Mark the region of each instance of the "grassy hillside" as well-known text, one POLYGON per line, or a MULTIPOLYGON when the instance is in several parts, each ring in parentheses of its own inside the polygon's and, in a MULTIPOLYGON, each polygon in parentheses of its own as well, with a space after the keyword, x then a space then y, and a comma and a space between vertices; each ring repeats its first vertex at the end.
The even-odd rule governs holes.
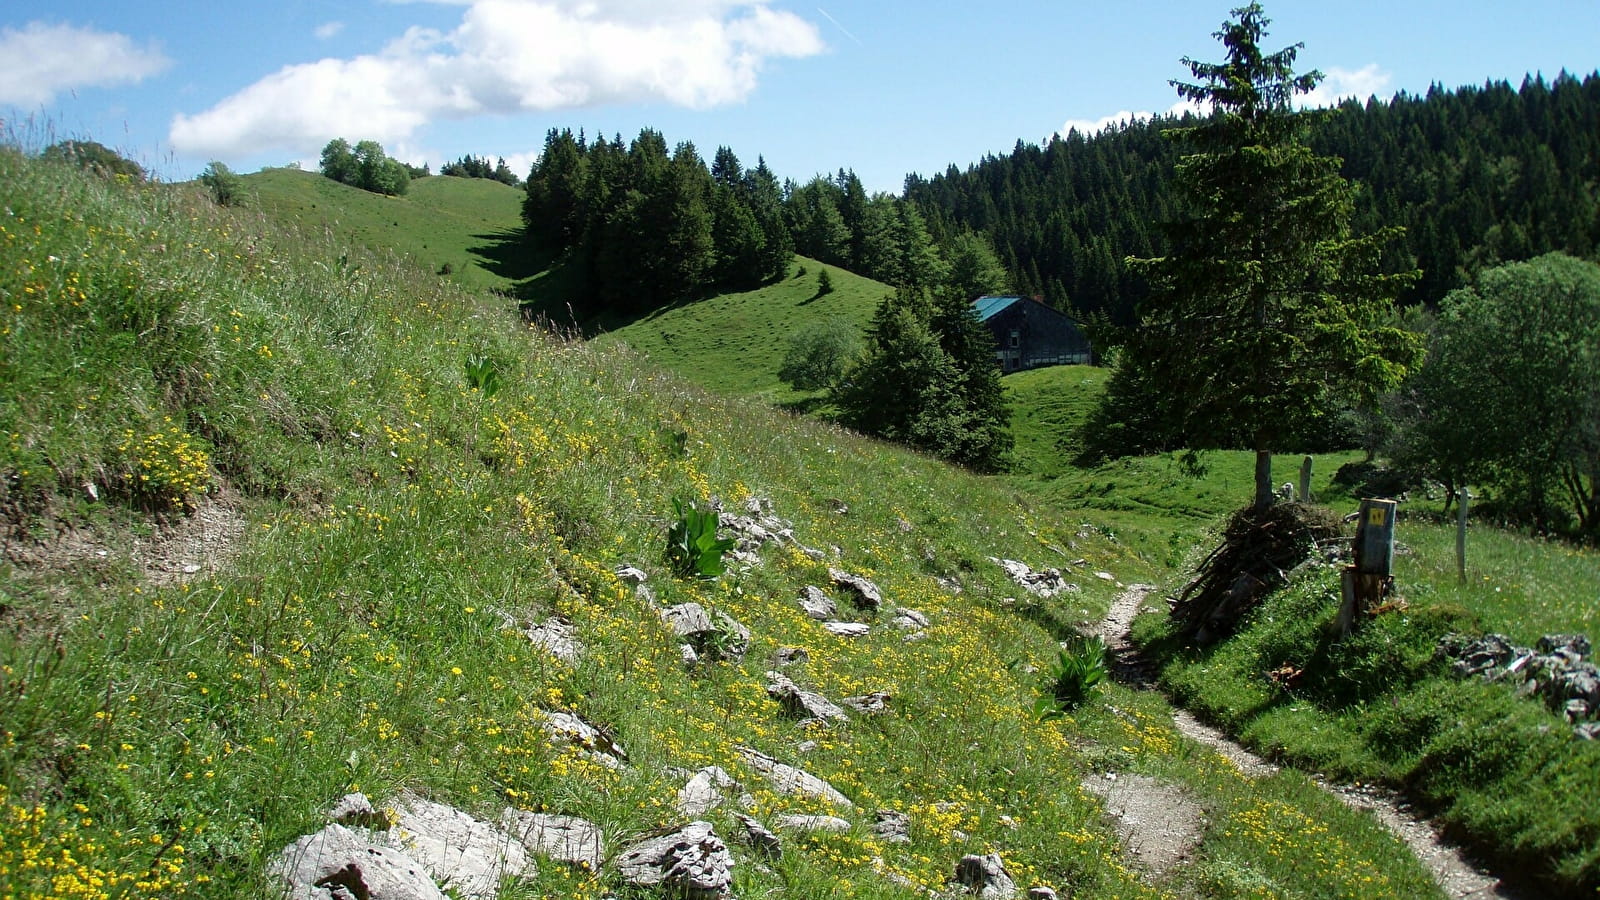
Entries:
POLYGON ((522 191, 494 180, 436 176, 413 180, 406 196, 388 197, 341 184, 311 171, 271 169, 243 177, 247 197, 277 223, 290 223, 312 234, 318 231, 376 251, 390 250, 414 261, 417 266, 439 273, 448 264, 452 279, 471 288, 511 291, 518 279, 530 276, 513 252, 521 226, 522 191))
POLYGON ((1007 399, 1012 409, 1012 429, 1015 442, 1015 471, 1048 480, 1071 470, 1073 457, 1078 451, 1076 432, 1100 400, 1109 369, 1089 366, 1053 366, 1007 375, 1003 380, 1007 399))
POLYGON ((838 317, 857 325, 864 333, 880 301, 893 291, 890 287, 837 268, 828 269, 835 290, 826 294, 818 293, 818 279, 824 267, 813 260, 797 256, 786 279, 753 291, 730 293, 661 310, 601 335, 597 340, 601 346, 623 342, 658 364, 716 392, 740 396, 758 396, 777 403, 802 397, 780 381, 777 374, 790 336, 810 323, 838 317))
MULTIPOLYGON (((1070 624, 1098 618, 1122 581, 1159 574, 1105 531, 1018 504, 1005 484, 701 389, 612 347, 555 342, 523 328, 490 299, 391 258, 365 256, 337 232, 322 240, 264 229, 258 215, 213 209, 197 190, 107 183, 1 151, 0 385, 20 402, 0 405, 0 513, 5 527, 0 611, 0 892, 23 897, 265 897, 264 865, 295 837, 321 828, 329 804, 357 788, 385 803, 405 788, 493 819, 505 805, 582 816, 601 825, 613 852, 631 836, 673 824, 681 770, 720 764, 752 792, 756 817, 832 811, 848 817, 845 834, 786 834, 783 858, 765 864, 736 846, 738 896, 912 898, 943 887, 962 853, 997 852, 1021 887, 1047 883, 1075 897, 1219 896, 1414 897, 1438 895, 1414 860, 1391 836, 1292 771, 1257 781, 1175 733, 1160 696, 1116 687, 1070 716, 1041 720, 1033 711, 1070 624), (1206 812, 1193 862, 1158 884, 1147 883, 1082 778, 1093 772, 1143 773, 1193 797, 1206 812), (676 576, 662 558, 675 500, 705 502, 766 498, 804 546, 774 544, 715 580, 676 576), (921 641, 867 613, 868 637, 838 638, 801 614, 793 598, 802 585, 828 585, 830 565, 873 578, 891 606, 920 610, 932 621, 921 641), (748 656, 689 668, 654 607, 613 573, 623 563, 644 568, 657 603, 697 602, 733 616, 752 630, 748 656), (761 686, 781 644, 810 652, 793 677, 832 698, 885 690, 889 713, 828 730, 790 719, 761 686), (854 800, 854 811, 778 793, 746 764, 741 745, 807 768, 854 800), (545 733, 546 714, 569 710, 603 726, 630 750, 627 767, 606 769, 545 733), (1061 567, 1080 588, 1048 602, 1028 599, 987 557, 1061 567), (522 631, 554 614, 571 624, 587 649, 576 666, 544 654, 522 631), (879 807, 910 815, 911 842, 886 844, 869 827, 879 807), (466 360, 486 358, 502 386, 492 395, 467 383, 466 360)), ((502 898, 598 897, 620 887, 613 868, 593 874, 545 863, 530 881, 504 886, 502 898)), ((709 816, 725 835, 738 825, 719 809, 709 816)))

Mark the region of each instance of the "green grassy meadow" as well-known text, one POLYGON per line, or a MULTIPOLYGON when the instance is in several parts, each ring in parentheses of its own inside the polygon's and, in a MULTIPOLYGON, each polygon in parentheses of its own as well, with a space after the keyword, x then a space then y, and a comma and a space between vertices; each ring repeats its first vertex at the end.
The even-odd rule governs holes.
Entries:
MULTIPOLYGON (((0 897, 266 897, 265 864, 351 789, 383 801, 409 789, 491 819, 506 806, 581 816, 601 825, 613 851, 630 836, 677 823, 673 769, 719 764, 752 789, 756 817, 836 811, 853 823, 847 834, 788 837, 782 861, 759 867, 736 849, 738 896, 908 898, 943 889, 962 853, 998 852, 1020 887, 1046 884, 1071 897, 1439 897, 1406 847, 1293 769, 1258 781, 1176 733, 1163 697, 1114 685, 1062 719, 1034 715, 1061 638, 1105 614, 1122 581, 1175 583, 1218 519, 1250 492, 1247 454, 1213 453, 1201 478, 1164 455, 1078 471, 1051 454, 1100 389, 1095 371, 1072 368, 1012 376, 1022 473, 985 478, 770 407, 787 399, 774 374, 787 330, 824 311, 866 323, 882 286, 832 270, 836 293, 814 298, 817 267, 758 292, 686 305, 585 343, 525 327, 471 241, 515 209, 516 192, 495 183, 430 177, 396 201, 285 170, 250 177, 255 206, 218 210, 195 185, 128 185, 0 152, 0 351, 0 436, 0 897), (1141 773, 1183 786, 1207 812, 1195 858, 1162 882, 1143 878, 1082 778, 1095 772, 1141 773), (822 560, 782 544, 715 580, 676 577, 663 559, 673 502, 762 498, 822 560), (890 605, 919 609, 933 621, 923 640, 906 642, 881 612, 867 638, 839 639, 803 615, 793 598, 803 584, 826 585, 831 565, 873 578, 890 605), (613 570, 638 565, 661 605, 693 601, 732 615, 753 631, 749 655, 686 670, 671 632, 613 570), (891 713, 823 730, 788 719, 761 686, 779 645, 809 651, 793 678, 831 698, 888 690, 891 713), (743 744, 805 767, 855 800, 854 813, 770 791, 736 752, 743 744), (549 741, 542 716, 560 709, 608 726, 631 755, 615 772, 549 741), (554 614, 575 625, 588 651, 576 667, 539 652, 521 630, 554 614), (1079 591, 1030 600, 988 557, 1060 568, 1079 591), (886 845, 868 827, 878 807, 911 815, 912 843, 886 845), (484 358, 502 386, 491 394, 468 383, 466 361, 484 358), (436 275, 445 246, 467 254, 451 279, 436 275), (505 209, 469 215, 479 190, 505 209), (461 216, 403 217, 428 203, 461 216)), ((1548 625, 1593 623, 1594 554, 1476 529, 1472 585, 1457 589, 1445 530, 1420 516, 1399 576, 1412 605, 1341 650, 1319 643, 1327 586, 1309 579, 1274 599, 1239 637, 1201 653, 1165 645, 1160 615, 1140 620, 1140 635, 1163 655, 1168 689, 1269 752, 1319 771, 1404 784, 1445 815, 1452 829, 1570 893, 1594 878, 1593 748, 1560 741, 1547 713, 1494 687, 1442 681, 1428 663, 1433 637, 1448 624, 1499 625, 1523 640, 1548 625), (1280 691, 1262 673, 1287 661, 1309 672, 1302 686, 1280 691), (1534 746, 1525 760, 1494 752, 1519 740, 1534 746), (1536 814, 1542 808, 1573 813, 1557 825, 1536 814)), ((546 864, 502 898, 600 897, 619 889, 618 879, 546 864)), ((1328 481, 1346 454, 1316 459, 1318 496, 1348 504, 1328 481)), ((1294 480, 1300 457, 1283 457, 1278 481, 1294 480)))
MULTIPOLYGON (((369 254, 340 233, 277 229, 256 210, 218 210, 198 188, 103 181, 0 150, 0 184, 9 200, 0 227, 0 378, 17 402, 0 407, 0 502, 6 534, 0 588, 0 889, 15 897, 261 897, 266 863, 351 789, 385 800, 408 788, 491 819, 506 805, 583 816, 601 825, 611 843, 675 822, 673 767, 724 766, 752 790, 758 816, 829 810, 764 787, 735 750, 742 744, 802 764, 856 800, 849 833, 790 838, 780 864, 736 867, 739 896, 905 898, 942 888, 963 852, 998 852, 1019 885, 1052 885, 1077 897, 1246 896, 1249 884, 1307 897, 1431 895, 1428 877, 1396 839, 1292 773, 1253 783, 1173 732, 1159 697, 1114 687, 1078 715, 1041 722, 1032 712, 1065 622, 1102 616, 1117 588, 1088 572, 1135 573, 1147 564, 1121 541, 1018 499, 1006 484, 702 388, 616 347, 560 341, 525 327, 498 297, 469 290, 395 254, 369 254), (1110 768, 1185 779, 1214 817, 1197 864, 1156 885, 1141 879, 1080 777, 1110 768), (778 545, 714 581, 675 577, 662 560, 674 499, 702 502, 762 496, 824 560, 778 545), (880 618, 866 639, 836 638, 802 615, 793 599, 802 584, 826 584, 830 564, 873 578, 890 602, 930 616, 926 640, 907 642, 880 618), (659 603, 698 602, 735 616, 754 632, 748 657, 685 670, 672 634, 612 570, 623 563, 645 568, 659 603), (796 724, 761 687, 778 645, 810 651, 796 678, 831 697, 888 690, 891 713, 827 731, 796 724), (630 765, 614 772, 550 741, 540 723, 558 709, 605 724, 630 751, 630 765), (1082 589, 1059 600, 1023 603, 989 555, 1066 568, 1082 589), (577 667, 542 654, 520 630, 553 614, 573 623, 588 650, 577 667), (880 806, 911 815, 912 843, 882 844, 867 825, 880 806), (466 383, 466 359, 489 359, 502 385, 492 396, 466 383), (1325 846, 1339 847, 1338 862, 1314 862, 1325 846)), ((546 865, 502 897, 599 897, 617 888, 615 877, 546 865)))
POLYGON ((777 376, 790 336, 809 323, 838 317, 858 326, 864 335, 880 301, 893 291, 889 286, 828 266, 834 289, 826 295, 818 292, 818 279, 824 267, 812 259, 797 256, 787 278, 751 291, 724 294, 668 308, 603 333, 597 339, 598 344, 624 343, 662 367, 711 390, 737 396, 754 396, 773 403, 791 402, 812 396, 789 388, 777 376))
POLYGON ((380 251, 390 250, 437 274, 448 264, 452 279, 469 288, 513 292, 518 280, 532 275, 516 257, 522 224, 520 214, 523 192, 494 180, 436 176, 413 180, 405 196, 389 197, 341 184, 314 172, 277 167, 243 177, 247 198, 275 223, 291 224, 311 235, 322 231, 343 241, 380 251))

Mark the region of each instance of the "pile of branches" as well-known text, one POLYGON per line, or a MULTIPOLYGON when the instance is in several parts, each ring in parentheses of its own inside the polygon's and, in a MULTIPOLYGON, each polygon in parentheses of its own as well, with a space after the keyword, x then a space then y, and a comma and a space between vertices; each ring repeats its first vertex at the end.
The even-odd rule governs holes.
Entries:
POLYGON ((1319 544, 1339 539, 1342 520, 1329 508, 1302 503, 1286 502, 1259 509, 1249 506, 1234 513, 1228 522, 1221 544, 1198 565, 1195 578, 1185 587, 1170 611, 1185 637, 1202 645, 1232 634, 1240 620, 1259 605, 1266 596, 1287 582, 1287 573, 1315 553, 1319 544))

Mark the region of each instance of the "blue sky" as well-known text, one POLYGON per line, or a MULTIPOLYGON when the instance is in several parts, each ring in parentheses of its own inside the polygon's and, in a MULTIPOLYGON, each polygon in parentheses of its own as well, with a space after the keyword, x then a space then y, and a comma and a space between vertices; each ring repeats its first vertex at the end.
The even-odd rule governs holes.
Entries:
MULTIPOLYGON (((662 131, 670 144, 692 140, 706 159, 727 144, 748 164, 762 154, 778 175, 802 181, 817 173, 852 167, 871 190, 898 191, 907 172, 931 174, 1010 150, 1018 139, 1036 143, 1072 124, 1090 131, 1111 117, 1171 110, 1177 98, 1167 81, 1188 76, 1179 59, 1219 60, 1222 48, 1212 36, 1236 2, 1005 2, 757 2, 753 0, 280 0, 271 4, 80 0, 12 0, 0 14, 0 113, 13 137, 35 145, 64 137, 86 137, 116 147, 171 181, 193 177, 213 158, 239 171, 314 159, 330 137, 379 140, 394 157, 435 166, 465 154, 504 158, 523 175, 551 126, 632 137, 645 125, 662 131)), ((1454 2, 1266 0, 1270 49, 1303 42, 1298 68, 1325 72, 1324 96, 1411 93, 1505 78, 1518 85, 1526 72, 1586 74, 1600 68, 1600 0, 1458 0, 1454 2)))

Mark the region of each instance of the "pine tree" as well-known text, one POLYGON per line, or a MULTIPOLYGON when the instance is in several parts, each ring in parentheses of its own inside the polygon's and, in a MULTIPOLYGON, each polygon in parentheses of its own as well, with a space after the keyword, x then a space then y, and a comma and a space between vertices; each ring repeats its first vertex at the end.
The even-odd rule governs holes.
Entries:
POLYGON ((1384 314, 1411 275, 1382 275, 1376 266, 1389 231, 1357 238, 1349 231, 1354 189, 1340 175, 1338 158, 1316 155, 1305 142, 1304 115, 1292 110, 1293 99, 1314 89, 1320 73, 1293 74, 1297 45, 1266 55, 1258 46, 1268 23, 1258 3, 1240 8, 1216 35, 1228 51, 1221 64, 1184 60, 1198 82, 1174 82, 1181 97, 1213 111, 1203 122, 1171 131, 1192 152, 1180 161, 1175 180, 1188 204, 1188 215, 1169 228, 1173 249, 1167 256, 1133 261, 1152 284, 1124 364, 1113 377, 1150 385, 1177 401, 1169 406, 1190 448, 1244 446, 1256 452, 1255 507, 1272 502, 1271 459, 1351 399, 1371 398, 1396 384, 1417 356, 1417 337, 1387 323, 1384 314))

